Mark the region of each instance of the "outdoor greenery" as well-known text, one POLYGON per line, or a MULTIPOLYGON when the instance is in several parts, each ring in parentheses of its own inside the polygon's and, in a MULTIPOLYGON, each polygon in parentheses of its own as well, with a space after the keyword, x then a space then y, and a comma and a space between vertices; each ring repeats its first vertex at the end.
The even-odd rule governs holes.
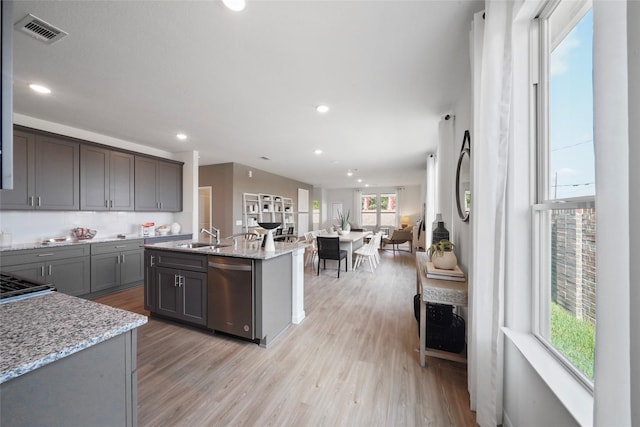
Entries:
POLYGON ((595 342, 595 325, 588 321, 575 318, 573 315, 556 303, 552 303, 551 324, 551 339, 552 343, 567 359, 590 379, 593 381, 594 358, 595 342))

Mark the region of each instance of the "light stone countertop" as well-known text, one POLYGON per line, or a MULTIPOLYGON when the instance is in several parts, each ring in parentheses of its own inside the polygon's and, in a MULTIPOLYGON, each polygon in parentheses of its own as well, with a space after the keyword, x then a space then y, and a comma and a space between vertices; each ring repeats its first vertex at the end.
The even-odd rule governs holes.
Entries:
POLYGON ((0 304, 0 384, 53 362, 148 323, 145 316, 57 292, 47 294, 0 304))
POLYGON ((78 240, 69 238, 68 240, 62 242, 50 243, 43 243, 39 241, 23 243, 15 243, 10 246, 0 247, 0 252, 47 248, 64 247, 64 246, 79 245, 122 241, 155 239, 160 239, 169 237, 184 236, 184 238, 188 238, 192 233, 183 233, 175 235, 170 234, 163 236, 158 235, 152 236, 144 236, 136 234, 127 234, 125 238, 120 238, 116 236, 88 239, 90 240, 78 240))
MULTIPOLYGON (((180 247, 181 245, 198 242, 194 240, 174 241, 143 245, 144 248, 151 249, 166 250, 196 254, 234 257, 265 260, 288 254, 308 246, 306 242, 287 243, 281 242, 275 242, 275 252, 266 252, 261 246, 261 241, 247 241, 239 238, 236 245, 229 239, 225 239, 221 242, 225 245, 214 249, 208 248, 188 248, 180 247)), ((200 243, 215 244, 208 241, 202 241, 200 243)))

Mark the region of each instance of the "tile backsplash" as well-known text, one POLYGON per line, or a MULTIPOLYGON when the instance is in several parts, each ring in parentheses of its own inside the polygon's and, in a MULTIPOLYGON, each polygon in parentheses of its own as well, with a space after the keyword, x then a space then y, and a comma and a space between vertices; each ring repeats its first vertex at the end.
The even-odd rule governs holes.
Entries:
MULTIPOLYGON (((140 224, 148 222, 155 222, 156 226, 178 222, 178 214, 161 212, 102 212, 80 211, 48 211, 44 212, 26 211, 2 211, 0 215, 0 232, 11 233, 13 243, 28 243, 56 237, 72 237, 72 229, 78 227, 85 227, 97 230, 96 239, 114 237, 119 234, 131 235, 140 233, 140 224)), ((187 224, 181 224, 184 231, 187 224)))

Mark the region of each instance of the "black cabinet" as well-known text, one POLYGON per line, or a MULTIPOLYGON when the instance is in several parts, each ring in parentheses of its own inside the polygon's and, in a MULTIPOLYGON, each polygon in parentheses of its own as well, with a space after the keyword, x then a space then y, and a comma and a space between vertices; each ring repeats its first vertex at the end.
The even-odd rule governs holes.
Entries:
POLYGON ((109 210, 120 211, 134 211, 134 155, 117 151, 110 150, 95 146, 82 144, 80 154, 80 192, 80 209, 84 210, 105 211, 109 210))
POLYGON ((53 136, 14 129, 14 190, 3 190, 0 194, 0 208, 6 210, 79 210, 79 165, 80 143, 53 136))
POLYGON ((34 280, 45 282, 54 285, 59 292, 75 296, 83 295, 90 293, 90 269, 89 244, 55 248, 48 248, 2 253, 2 271, 13 273, 34 280))
POLYGON ((141 156, 135 156, 135 211, 169 211, 173 212, 182 211, 182 165, 178 163, 168 162, 141 156))
POLYGON ((100 243, 91 245, 91 293, 107 289, 118 288, 124 288, 139 284, 144 280, 144 250, 141 246, 143 242, 142 238, 136 240, 100 243))
POLYGON ((207 256, 203 255, 149 249, 145 250, 145 308, 156 314, 200 326, 207 326, 207 289, 208 285, 207 264, 207 256))

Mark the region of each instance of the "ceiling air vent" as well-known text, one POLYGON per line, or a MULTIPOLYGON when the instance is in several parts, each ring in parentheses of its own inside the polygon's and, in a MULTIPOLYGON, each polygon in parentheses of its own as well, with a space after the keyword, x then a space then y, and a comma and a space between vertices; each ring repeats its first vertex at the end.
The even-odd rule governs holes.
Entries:
POLYGON ((47 44, 52 44, 69 34, 66 32, 30 14, 29 14, 13 26, 15 29, 25 33, 30 36, 47 44))

